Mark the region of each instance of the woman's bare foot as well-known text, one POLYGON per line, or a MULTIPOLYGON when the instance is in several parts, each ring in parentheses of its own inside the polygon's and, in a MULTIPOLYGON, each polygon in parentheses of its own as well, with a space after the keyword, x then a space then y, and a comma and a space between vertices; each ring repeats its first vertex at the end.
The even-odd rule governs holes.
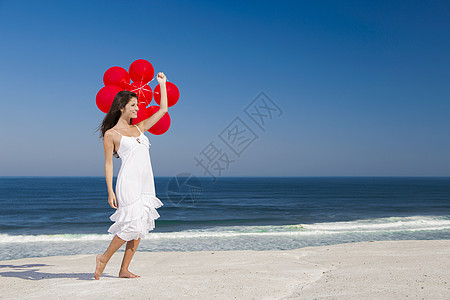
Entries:
POLYGON ((107 263, 107 261, 104 261, 103 256, 104 255, 100 254, 96 256, 96 264, 95 275, 94 273, 95 280, 99 280, 100 277, 103 272, 104 269, 107 263))
POLYGON ((137 275, 136 275, 127 270, 123 271, 121 270, 119 273, 119 278, 138 278, 141 276, 137 275))

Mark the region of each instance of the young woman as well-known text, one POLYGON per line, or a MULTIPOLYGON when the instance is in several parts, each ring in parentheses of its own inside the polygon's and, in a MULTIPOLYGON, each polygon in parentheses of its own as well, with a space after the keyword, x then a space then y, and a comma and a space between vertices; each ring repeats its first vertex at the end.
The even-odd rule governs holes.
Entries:
POLYGON ((98 281, 106 265, 114 253, 126 242, 126 247, 119 275, 123 278, 132 278, 141 277, 130 272, 128 267, 142 237, 149 231, 155 229, 155 219, 161 217, 156 210, 164 204, 156 197, 153 174, 149 152, 150 143, 147 137, 143 134, 161 119, 168 110, 167 101, 166 78, 162 71, 156 76, 161 88, 161 98, 160 109, 150 117, 132 126, 132 119, 137 117, 138 107, 138 99, 135 93, 124 91, 119 92, 115 97, 111 106, 100 127, 105 156, 105 174, 109 197, 107 202, 116 210, 109 218, 114 222, 107 232, 115 234, 107 250, 102 254, 96 255, 96 267, 94 277, 98 281), (113 187, 113 164, 112 159, 113 155, 121 158, 122 162, 117 179, 115 193, 113 187))

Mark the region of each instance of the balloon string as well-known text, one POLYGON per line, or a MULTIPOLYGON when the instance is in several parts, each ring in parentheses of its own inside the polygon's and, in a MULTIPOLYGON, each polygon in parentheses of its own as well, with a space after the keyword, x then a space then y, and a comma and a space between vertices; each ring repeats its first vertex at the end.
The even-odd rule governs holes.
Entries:
MULTIPOLYGON (((158 77, 156 76, 150 81, 149 82, 149 83, 155 79, 156 78, 158 77)), ((166 81, 169 82, 170 82, 167 78, 166 76, 166 81)))

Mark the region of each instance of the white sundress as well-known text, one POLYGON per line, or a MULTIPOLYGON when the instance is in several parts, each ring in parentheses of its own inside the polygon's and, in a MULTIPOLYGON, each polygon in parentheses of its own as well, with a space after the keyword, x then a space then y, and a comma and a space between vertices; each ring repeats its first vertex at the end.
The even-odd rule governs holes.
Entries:
POLYGON ((156 209, 164 205, 156 196, 155 192, 154 179, 149 150, 151 144, 148 139, 140 130, 135 124, 141 134, 139 137, 124 136, 115 130, 113 130, 122 136, 117 153, 121 159, 122 163, 117 178, 115 190, 118 207, 114 213, 110 216, 110 220, 115 222, 107 231, 126 241, 134 240, 139 238, 143 238, 147 232, 155 228, 155 220, 160 217, 156 209))

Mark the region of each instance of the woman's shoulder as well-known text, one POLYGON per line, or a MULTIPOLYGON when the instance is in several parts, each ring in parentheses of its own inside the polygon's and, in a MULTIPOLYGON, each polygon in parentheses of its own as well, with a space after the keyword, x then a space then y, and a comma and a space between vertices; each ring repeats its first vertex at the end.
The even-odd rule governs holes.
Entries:
POLYGON ((116 135, 114 129, 112 128, 107 130, 106 130, 104 134, 104 137, 107 138, 112 138, 116 135))

